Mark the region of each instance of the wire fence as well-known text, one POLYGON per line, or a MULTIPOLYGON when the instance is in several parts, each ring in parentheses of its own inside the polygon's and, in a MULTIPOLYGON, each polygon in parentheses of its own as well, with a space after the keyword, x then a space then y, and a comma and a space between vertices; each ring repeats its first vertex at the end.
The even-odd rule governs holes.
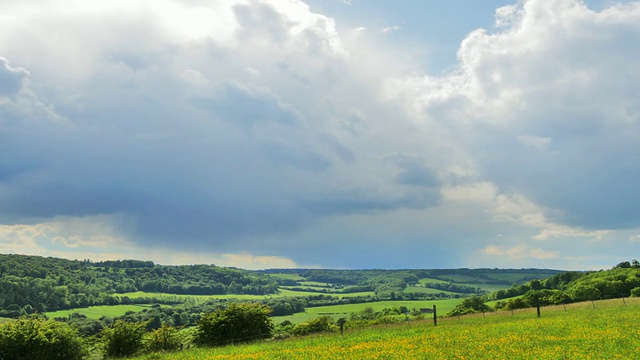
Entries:
MULTIPOLYGON (((480 319, 484 318, 509 317, 533 317, 537 316, 537 310, 535 306, 532 308, 494 311, 482 313, 467 314, 458 316, 437 316, 437 308, 433 319, 411 320, 386 324, 380 324, 370 327, 383 326, 436 326, 442 324, 460 323, 469 322, 476 322, 480 319)), ((616 299, 600 300, 557 305, 552 305, 540 307, 540 316, 544 317, 545 313, 564 311, 589 310, 599 311, 622 306, 635 306, 640 307, 640 298, 620 298, 616 299)), ((252 342, 262 340, 271 341, 273 338, 268 338, 263 334, 256 334, 246 336, 227 339, 221 339, 209 344, 211 346, 224 346, 252 342)), ((360 328, 344 328, 344 336, 364 331, 369 327, 364 327, 360 328)))
MULTIPOLYGON (((632 297, 627 298, 621 298, 602 300, 598 300, 556 305, 540 306, 540 317, 544 317, 545 313, 562 311, 589 310, 604 310, 610 308, 615 308, 621 306, 640 306, 640 298, 632 297)), ((457 316, 445 316, 438 319, 439 323, 456 322, 461 322, 468 320, 482 318, 508 317, 519 316, 538 316, 536 307, 519 309, 509 310, 503 310, 480 313, 468 314, 457 316)))

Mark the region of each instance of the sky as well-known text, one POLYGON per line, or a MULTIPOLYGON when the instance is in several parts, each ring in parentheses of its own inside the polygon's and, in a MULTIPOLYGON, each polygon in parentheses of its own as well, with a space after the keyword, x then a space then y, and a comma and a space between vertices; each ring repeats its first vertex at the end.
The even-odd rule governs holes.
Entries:
POLYGON ((138 259, 164 264, 212 264, 252 269, 302 267, 354 269, 375 268, 509 268, 600 269, 640 257, 640 31, 640 1, 523 0, 517 1, 245 0, 116 0, 105 2, 77 0, 0 1, 0 252, 95 260, 138 259))

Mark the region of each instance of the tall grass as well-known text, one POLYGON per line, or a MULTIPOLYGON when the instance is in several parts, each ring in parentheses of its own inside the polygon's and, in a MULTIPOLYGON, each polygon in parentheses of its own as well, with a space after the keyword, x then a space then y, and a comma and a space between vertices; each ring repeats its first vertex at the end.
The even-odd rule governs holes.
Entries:
POLYGON ((429 321, 416 322, 384 326, 348 331, 343 335, 332 333, 307 337, 209 349, 197 348, 171 354, 154 354, 143 356, 138 360, 165 359, 285 359, 289 360, 306 359, 626 359, 636 358, 640 352, 640 301, 626 299, 626 306, 619 300, 572 305, 542 308, 542 318, 537 318, 535 309, 470 316, 440 319, 437 328, 429 321))

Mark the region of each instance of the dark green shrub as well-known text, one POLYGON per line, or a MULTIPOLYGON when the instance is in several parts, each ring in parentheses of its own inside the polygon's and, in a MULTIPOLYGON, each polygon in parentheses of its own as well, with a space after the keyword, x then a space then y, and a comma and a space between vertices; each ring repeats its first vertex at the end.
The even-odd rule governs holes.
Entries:
POLYGON ((333 319, 329 316, 322 316, 315 319, 296 325, 293 331, 293 335, 305 335, 313 333, 329 331, 336 329, 333 323, 333 319))
POLYGON ((113 324, 113 326, 102 331, 102 342, 104 355, 108 357, 124 357, 131 356, 143 349, 143 339, 146 332, 146 322, 140 323, 132 323, 119 320, 113 324))
POLYGON ((248 342, 261 339, 270 338, 273 332, 274 326, 269 316, 272 309, 262 304, 244 303, 242 304, 231 304, 227 309, 221 309, 211 313, 205 314, 199 321, 194 339, 195 344, 207 346, 219 346, 233 343, 248 342))
POLYGON ((23 318, 0 325, 0 360, 29 360, 33 359, 44 360, 70 360, 83 359, 89 354, 78 333, 66 324, 35 317, 23 318))
POLYGON ((164 325, 159 328, 147 334, 145 341, 145 347, 149 352, 170 351, 175 351, 181 349, 184 339, 184 337, 180 334, 179 330, 172 326, 164 325))

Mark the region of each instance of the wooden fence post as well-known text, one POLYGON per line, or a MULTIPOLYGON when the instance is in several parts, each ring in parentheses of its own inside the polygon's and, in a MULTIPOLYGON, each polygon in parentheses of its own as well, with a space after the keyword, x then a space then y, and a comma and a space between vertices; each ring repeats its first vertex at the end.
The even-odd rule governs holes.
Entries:
POLYGON ((337 322, 340 328, 340 334, 342 335, 344 331, 344 326, 346 322, 347 322, 345 318, 339 318, 337 322))
POLYGON ((436 305, 433 305, 433 316, 434 326, 437 326, 437 312, 436 305))

